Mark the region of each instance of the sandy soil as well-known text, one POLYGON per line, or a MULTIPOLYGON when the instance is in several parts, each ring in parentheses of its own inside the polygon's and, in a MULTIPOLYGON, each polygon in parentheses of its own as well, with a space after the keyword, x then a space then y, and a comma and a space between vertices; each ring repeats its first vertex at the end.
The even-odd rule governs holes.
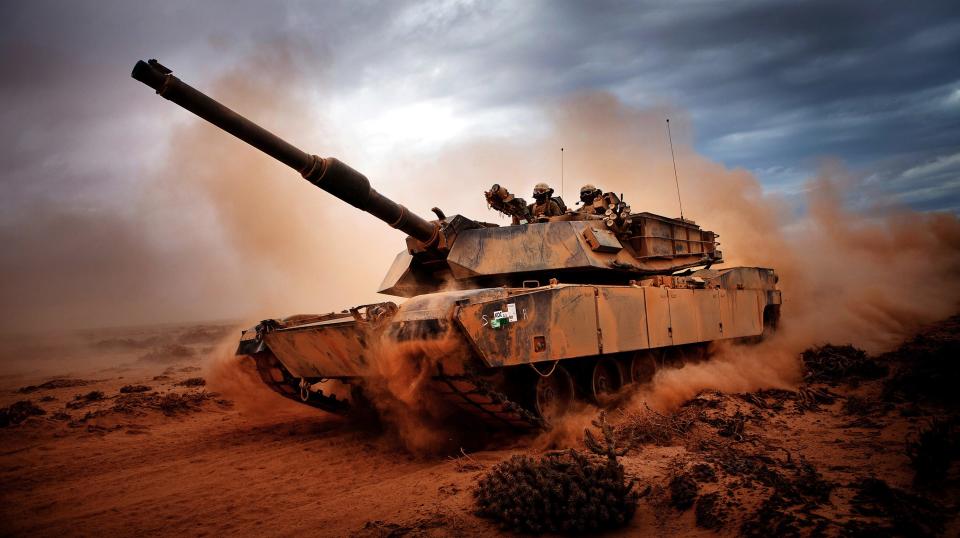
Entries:
MULTIPOLYGON (((83 335, 83 345, 50 352, 59 356, 109 353, 112 367, 73 368, 70 376, 54 378, 18 373, 0 377, 0 408, 28 399, 45 412, 0 430, 0 534, 18 536, 91 535, 163 535, 482 536, 500 533, 497 524, 473 515, 472 489, 485 470, 515 453, 541 453, 546 447, 545 437, 500 438, 484 447, 472 448, 466 458, 458 453, 411 456, 392 438, 285 400, 254 382, 241 367, 221 358, 230 354, 217 344, 232 337, 233 327, 211 325, 83 335), (199 376, 210 382, 203 386, 183 386, 184 381, 199 376), (150 387, 142 392, 120 392, 132 384, 150 387), (52 389, 37 386, 55 379, 52 389)), ((788 477, 808 464, 829 487, 825 501, 779 510, 797 516, 801 533, 849 534, 861 524, 884 524, 890 517, 865 515, 857 509, 856 481, 873 475, 904 491, 911 491, 914 474, 903 446, 910 435, 943 410, 918 410, 912 402, 880 405, 880 381, 852 385, 811 385, 805 393, 777 391, 738 395, 704 392, 668 419, 696 417, 683 432, 659 442, 637 440, 622 462, 643 493, 636 516, 622 534, 738 535, 776 489, 760 476, 726 470, 732 454, 743 454, 788 477), (711 467, 719 477, 694 480, 699 497, 718 491, 719 528, 706 530, 696 507, 679 508, 670 482, 701 463, 711 467), (853 397, 877 404, 855 412, 845 405, 853 397)), ((957 469, 952 467, 947 482, 922 494, 937 499, 946 517, 943 533, 956 536, 957 469)), ((645 410, 618 410, 608 414, 629 443, 629 426, 643 422, 645 410)))

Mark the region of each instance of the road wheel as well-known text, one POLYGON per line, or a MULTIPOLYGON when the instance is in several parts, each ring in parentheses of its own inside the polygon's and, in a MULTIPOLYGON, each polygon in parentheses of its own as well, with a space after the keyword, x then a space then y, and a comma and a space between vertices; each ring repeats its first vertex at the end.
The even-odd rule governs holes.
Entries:
POLYGON ((651 383, 654 375, 658 367, 658 361, 653 353, 645 352, 640 352, 633 357, 630 363, 630 376, 631 382, 639 384, 646 384, 651 383))
POLYGON ((562 365, 556 365, 551 374, 547 376, 538 375, 535 381, 534 404, 536 412, 549 424, 553 422, 567 411, 574 398, 574 386, 573 379, 569 372, 562 365))
POLYGON ((602 399, 615 393, 623 386, 623 377, 619 364, 609 358, 604 358, 595 361, 591 370, 589 389, 589 394, 591 398, 595 403, 599 403, 602 399))

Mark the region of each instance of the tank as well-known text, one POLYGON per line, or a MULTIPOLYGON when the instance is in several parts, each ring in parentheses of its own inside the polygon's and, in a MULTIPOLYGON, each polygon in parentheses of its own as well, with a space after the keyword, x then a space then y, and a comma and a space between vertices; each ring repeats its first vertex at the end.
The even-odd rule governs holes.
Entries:
POLYGON ((339 312, 268 319, 241 333, 237 354, 252 357, 264 382, 282 395, 329 412, 346 414, 365 406, 368 389, 390 373, 397 349, 404 349, 403 359, 429 379, 429 386, 452 405, 494 427, 545 428, 577 398, 602 403, 629 383, 649 383, 657 369, 670 362, 703 359, 710 341, 754 342, 776 329, 782 300, 774 269, 758 267, 717 268, 723 261, 716 234, 688 220, 635 211, 619 196, 608 192, 584 209, 546 218, 534 218, 527 203, 497 183, 483 193, 489 206, 512 218, 512 225, 501 226, 433 209, 435 219, 424 219, 377 192, 365 176, 337 159, 307 154, 180 80, 155 60, 137 62, 131 75, 162 96, 296 170, 306 181, 408 235, 382 282, 378 292, 406 300, 355 306, 339 312), (347 396, 325 389, 331 379, 352 388, 347 396))

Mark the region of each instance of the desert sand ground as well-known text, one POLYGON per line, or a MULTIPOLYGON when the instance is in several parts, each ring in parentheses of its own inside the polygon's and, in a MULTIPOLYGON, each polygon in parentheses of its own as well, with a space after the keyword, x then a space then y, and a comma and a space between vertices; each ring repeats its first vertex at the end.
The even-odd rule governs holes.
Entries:
MULTIPOLYGON (((0 380, 0 407, 12 406, 0 431, 0 534, 14 536, 113 535, 404 536, 486 536, 503 532, 496 523, 474 515, 473 489, 484 473, 513 454, 539 454, 552 447, 544 436, 494 434, 484 445, 434 454, 409 454, 392 435, 287 401, 258 383, 247 363, 229 358, 237 332, 229 323, 89 332, 23 346, 19 359, 0 380)), ((958 482, 956 465, 927 483, 917 484, 907 446, 935 421, 956 429, 955 407, 917 395, 912 387, 891 396, 888 382, 853 373, 828 373, 791 391, 773 390, 736 395, 705 391, 677 410, 659 413, 643 408, 608 410, 620 442, 631 449, 621 460, 641 495, 635 517, 615 535, 902 535, 931 534, 957 535, 958 482)), ((957 350, 957 319, 933 327, 935 354, 957 350)), ((903 355, 879 359, 895 372, 902 368, 903 355)), ((583 449, 573 437, 560 445, 583 449)))

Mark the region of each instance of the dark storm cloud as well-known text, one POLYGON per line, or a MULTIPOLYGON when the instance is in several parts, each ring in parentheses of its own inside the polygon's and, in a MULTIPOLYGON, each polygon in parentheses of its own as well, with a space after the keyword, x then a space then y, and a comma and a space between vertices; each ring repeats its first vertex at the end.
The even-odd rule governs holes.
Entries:
MULTIPOLYGON (((884 173, 892 179, 909 168, 960 152, 960 28, 960 4, 949 2, 892 3, 784 2, 736 2, 653 5, 593 2, 589 3, 546 3, 533 10, 529 4, 455 9, 432 19, 428 13, 411 25, 395 24, 361 46, 368 64, 365 74, 380 72, 377 83, 394 84, 398 77, 418 80, 422 92, 438 96, 455 95, 478 107, 518 105, 597 88, 609 89, 628 102, 640 104, 666 100, 692 114, 698 148, 717 160, 756 171, 769 187, 797 187, 824 156, 837 156, 868 173, 884 173), (396 69, 378 71, 368 66, 388 60, 396 69)), ((910 181, 895 181, 897 191, 909 192, 915 184, 910 181)), ((951 202, 941 206, 956 210, 959 206, 951 202)), ((956 197, 952 189, 942 195, 956 197)))
MULTIPOLYGON (((129 103, 129 86, 113 80, 124 92, 110 91, 106 69, 126 69, 131 57, 159 55, 186 73, 217 73, 259 42, 291 36, 333 60, 317 68, 330 76, 316 83, 343 94, 374 86, 419 98, 455 97, 470 111, 532 105, 576 92, 605 89, 636 105, 667 101, 691 114, 698 149, 723 162, 755 170, 770 187, 797 187, 823 156, 835 156, 877 174, 881 164, 888 175, 955 153, 960 143, 960 3, 919 1, 908 8, 893 2, 748 2, 648 4, 632 2, 460 3, 286 3, 279 7, 250 3, 172 3, 137 5, 122 3, 8 6, 2 36, 19 47, 5 47, 7 55, 19 55, 26 47, 54 49, 43 54, 64 54, 79 67, 58 77, 46 69, 19 69, 21 88, 54 87, 80 91, 98 89, 101 103, 129 103)), ((41 57, 34 65, 45 65, 50 59, 41 57)))

